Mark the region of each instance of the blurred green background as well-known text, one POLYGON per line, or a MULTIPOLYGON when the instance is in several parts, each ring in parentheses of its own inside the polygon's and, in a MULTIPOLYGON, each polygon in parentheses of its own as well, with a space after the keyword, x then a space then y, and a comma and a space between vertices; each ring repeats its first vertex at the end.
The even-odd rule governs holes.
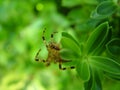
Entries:
MULTIPOLYGON (((57 11, 57 10, 59 6, 59 0, 40 0, 0 0, 0 90, 62 90, 66 89, 67 90, 73 90, 76 86, 76 90, 83 88, 76 76, 76 74, 75 70, 61 71, 59 69, 57 65, 52 65, 49 67, 45 67, 44 64, 40 63, 34 61, 35 55, 36 54, 38 50, 43 44, 41 37, 42 32, 44 28, 47 28, 46 34, 46 38, 49 39, 50 33, 51 33, 55 30, 60 31, 64 28, 68 27, 69 25, 69 21, 61 14, 57 11)), ((41 56, 45 56, 43 51, 41 56)))
MULTIPOLYGON (((53 64, 49 67, 45 67, 43 63, 39 63, 34 61, 34 60, 36 53, 40 47, 43 48, 43 49, 40 56, 44 58, 45 58, 46 54, 47 53, 44 45, 41 38, 42 32, 45 28, 47 28, 45 36, 48 42, 49 41, 50 35, 50 34, 55 31, 59 32, 66 31, 74 35, 75 36, 80 37, 80 35, 79 34, 81 34, 82 39, 78 39, 81 41, 86 39, 87 38, 87 34, 89 33, 91 29, 95 27, 96 23, 94 24, 92 23, 93 26, 91 28, 85 27, 84 23, 81 27, 83 27, 81 30, 79 26, 84 22, 88 21, 89 25, 91 25, 91 20, 89 23, 89 19, 91 11, 95 8, 98 2, 95 0, 0 0, 0 90, 83 90, 83 81, 80 79, 75 70, 69 70, 63 71, 59 70, 58 65, 53 65, 53 64), (77 33, 81 31, 82 32, 78 34, 77 33), (88 29, 89 28, 89 31, 85 31, 88 29)), ((120 84, 113 80, 108 80, 110 81, 104 84, 106 85, 103 85, 104 90, 118 90, 119 85, 120 84), (108 86, 112 84, 112 86, 108 86), (114 85, 114 89, 112 88, 114 85)), ((60 35, 56 35, 56 41, 60 41, 60 35)))

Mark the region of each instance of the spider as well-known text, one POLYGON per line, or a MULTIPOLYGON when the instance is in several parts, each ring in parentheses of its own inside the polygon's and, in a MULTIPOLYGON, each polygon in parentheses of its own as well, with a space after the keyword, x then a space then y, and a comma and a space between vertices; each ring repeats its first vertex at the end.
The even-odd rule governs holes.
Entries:
POLYGON ((44 43, 45 44, 48 51, 48 56, 46 60, 42 60, 38 58, 39 52, 42 50, 40 49, 39 49, 35 57, 35 61, 39 61, 44 62, 46 66, 49 66, 51 62, 54 62, 55 64, 58 63, 59 65, 59 69, 61 70, 72 69, 76 68, 73 66, 67 68, 63 67, 62 68, 62 63, 70 62, 72 60, 63 60, 60 56, 60 45, 54 42, 53 43, 54 34, 58 32, 56 32, 52 33, 51 36, 51 42, 47 43, 44 35, 46 28, 45 30, 44 28, 43 33, 42 39, 44 43))

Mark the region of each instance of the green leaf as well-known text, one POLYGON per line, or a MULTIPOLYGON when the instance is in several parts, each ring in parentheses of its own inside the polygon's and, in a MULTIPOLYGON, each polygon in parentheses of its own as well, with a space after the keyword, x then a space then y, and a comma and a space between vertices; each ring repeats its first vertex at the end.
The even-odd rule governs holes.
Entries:
POLYGON ((79 49, 79 44, 70 34, 63 32, 62 35, 61 43, 63 48, 65 48, 71 50, 76 53, 80 54, 81 52, 80 47, 79 49))
POLYGON ((71 60, 78 59, 79 55, 78 54, 73 52, 73 51, 66 49, 62 49, 60 52, 61 57, 64 59, 71 60))
POLYGON ((97 7, 91 14, 91 18, 102 19, 106 18, 110 16, 114 13, 116 12, 117 8, 117 4, 116 4, 112 1, 105 1, 101 3, 97 6, 97 7))
POLYGON ((79 46, 79 45, 78 41, 71 36, 71 35, 66 32, 62 32, 62 36, 65 37, 70 38, 72 40, 79 46))
POLYGON ((105 15, 101 15, 99 14, 94 10, 93 12, 92 10, 90 17, 93 19, 99 19, 97 20, 102 19, 106 18, 106 16, 105 15))
POLYGON ((106 48, 106 44, 110 41, 112 34, 112 30, 111 29, 113 28, 109 28, 108 32, 107 32, 105 37, 99 46, 94 50, 93 54, 96 55, 100 55, 103 51, 104 53, 104 51, 106 48))
POLYGON ((102 90, 102 86, 100 78, 100 73, 99 75, 98 71, 94 70, 93 73, 93 80, 92 89, 90 90, 102 90))
POLYGON ((114 74, 119 75, 120 75, 120 64, 116 62, 112 59, 106 57, 96 56, 91 56, 89 62, 90 60, 90 63, 93 67, 101 69, 103 71, 114 74))
POLYGON ((111 73, 106 73, 104 74, 116 80, 120 80, 120 75, 118 75, 111 73))
POLYGON ((90 71, 89 66, 87 62, 88 61, 83 61, 79 63, 78 63, 76 67, 76 69, 79 75, 84 81, 88 81, 90 78, 90 71))
POLYGON ((84 85, 85 90, 91 90, 93 83, 93 76, 91 74, 89 81, 85 82, 84 85))
POLYGON ((91 68, 91 73, 89 81, 88 81, 84 83, 85 90, 102 90, 102 87, 99 73, 97 73, 99 72, 91 68))
POLYGON ((106 47, 108 52, 109 53, 114 56, 119 57, 120 57, 120 39, 116 38, 114 39, 113 39, 107 43, 106 47))
POLYGON ((84 23, 76 24, 75 28, 81 32, 87 32, 87 33, 95 28, 96 24, 97 26, 100 21, 97 19, 91 19, 93 18, 89 19, 85 22, 84 23))
POLYGON ((107 16, 112 14, 116 11, 117 7, 117 3, 116 5, 113 1, 105 1, 101 3, 97 8, 97 13, 101 15, 107 15, 107 16))
POLYGON ((86 50, 87 54, 92 54, 96 55, 102 51, 105 50, 101 47, 105 46, 106 42, 107 41, 109 37, 108 38, 110 30, 109 29, 108 22, 106 22, 101 24, 91 33, 91 34, 87 41, 86 46, 86 50))

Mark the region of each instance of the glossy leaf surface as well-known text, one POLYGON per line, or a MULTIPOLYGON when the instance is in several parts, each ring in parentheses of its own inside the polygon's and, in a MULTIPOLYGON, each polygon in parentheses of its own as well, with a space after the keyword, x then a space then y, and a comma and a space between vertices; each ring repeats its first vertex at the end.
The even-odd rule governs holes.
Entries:
POLYGON ((91 18, 102 19, 107 18, 114 13, 115 13, 115 12, 117 9, 117 4, 116 4, 112 1, 105 1, 101 2, 98 6, 91 14, 91 18))
POLYGON ((116 62, 112 59, 106 57, 98 56, 91 56, 90 58, 90 62, 93 67, 98 68, 106 72, 111 73, 118 75, 120 75, 120 64, 116 62))
POLYGON ((109 28, 107 21, 106 23, 105 21, 105 23, 103 23, 100 25, 93 31, 88 39, 87 43, 86 44, 86 50, 88 54, 93 53, 94 54, 102 50, 103 48, 100 47, 104 45, 102 44, 106 44, 105 43, 108 38, 107 38, 109 31, 108 27, 109 28))
POLYGON ((90 73, 89 64, 88 65, 87 61, 81 61, 76 67, 76 69, 79 75, 84 81, 88 81, 90 77, 90 73))
POLYGON ((62 36, 63 36, 61 40, 62 47, 73 51, 74 52, 80 54, 80 52, 81 52, 77 42, 75 40, 72 36, 66 33, 63 33, 62 36))
POLYGON ((120 57, 120 39, 116 38, 114 39, 112 39, 106 46, 107 50, 110 54, 115 56, 120 57))

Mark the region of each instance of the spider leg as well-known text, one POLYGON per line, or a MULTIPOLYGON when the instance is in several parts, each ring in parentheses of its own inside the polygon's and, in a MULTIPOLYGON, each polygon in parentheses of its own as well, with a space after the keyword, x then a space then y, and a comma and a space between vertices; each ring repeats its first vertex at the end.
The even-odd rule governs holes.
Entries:
POLYGON ((59 65, 59 69, 63 70, 70 69, 74 69, 76 67, 72 66, 69 67, 65 68, 67 67, 62 67, 62 62, 71 62, 67 60, 60 60, 59 65))
POLYGON ((42 39, 44 43, 46 46, 47 47, 48 47, 44 34, 46 29, 46 27, 43 31, 42 39))
POLYGON ((50 62, 46 62, 46 66, 50 66, 50 62))
POLYGON ((52 41, 54 37, 54 33, 55 34, 58 32, 53 32, 51 35, 51 39, 52 41))
POLYGON ((38 58, 39 53, 41 50, 40 48, 35 57, 35 61, 39 61, 46 62, 45 60, 42 60, 38 58))
POLYGON ((50 66, 51 60, 52 59, 48 57, 46 60, 45 64, 46 66, 50 66))
POLYGON ((35 57, 35 61, 43 62, 47 64, 45 65, 48 66, 50 65, 50 63, 48 59, 46 60, 42 60, 38 58, 39 53, 41 50, 40 48, 39 51, 37 53, 35 57))

